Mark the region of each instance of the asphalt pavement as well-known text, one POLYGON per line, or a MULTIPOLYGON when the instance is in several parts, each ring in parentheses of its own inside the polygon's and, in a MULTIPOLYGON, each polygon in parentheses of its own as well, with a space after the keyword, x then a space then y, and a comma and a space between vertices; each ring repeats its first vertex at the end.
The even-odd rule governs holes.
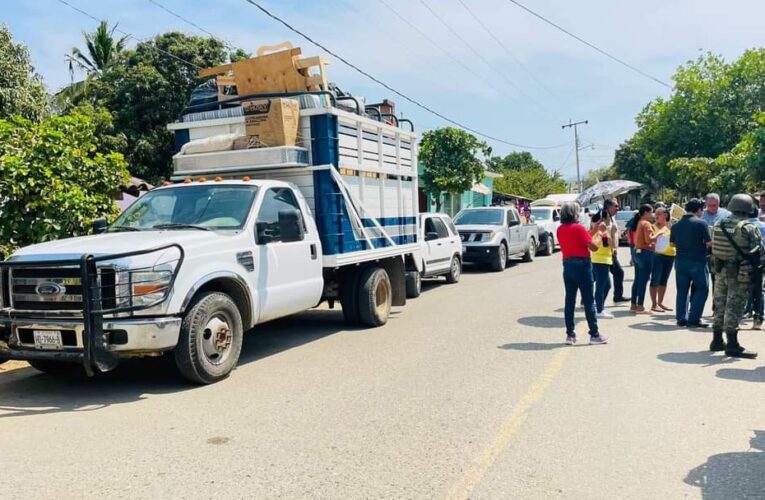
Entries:
POLYGON ((0 493, 2 499, 29 498, 447 498, 524 499, 765 498, 765 332, 741 332, 742 344, 763 354, 760 360, 738 360, 705 351, 712 333, 675 328, 672 314, 632 316, 627 305, 612 308, 617 318, 600 322, 611 343, 601 346, 586 346, 586 324, 579 322, 580 346, 564 347, 560 254, 517 264, 500 273, 468 268, 457 286, 441 280, 425 280, 423 295, 395 312, 386 326, 374 330, 348 329, 341 323, 341 311, 315 310, 260 326, 246 337, 240 364, 230 378, 212 386, 188 386, 162 359, 140 360, 93 379, 50 377, 27 367, 0 371, 0 493))

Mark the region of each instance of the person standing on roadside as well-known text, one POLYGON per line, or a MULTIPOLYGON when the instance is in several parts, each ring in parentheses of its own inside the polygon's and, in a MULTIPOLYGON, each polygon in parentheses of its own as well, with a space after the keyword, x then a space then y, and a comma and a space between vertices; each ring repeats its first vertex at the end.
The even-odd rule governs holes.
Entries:
MULTIPOLYGON (((727 209, 720 207, 720 196, 716 193, 708 193, 705 198, 705 208, 700 218, 708 225, 708 230, 711 237, 712 235, 714 226, 719 221, 731 215, 727 209)), ((711 247, 707 257, 707 263, 711 279, 712 287, 712 291, 714 291, 716 278, 712 264, 711 247)))
POLYGON ((715 272, 719 278, 714 293, 715 308, 713 330, 713 338, 709 349, 714 352, 724 351, 727 356, 752 359, 757 357, 757 353, 745 349, 738 341, 738 328, 748 298, 750 294, 752 275, 760 267, 763 250, 762 237, 758 228, 746 220, 756 209, 754 200, 749 194, 736 194, 731 199, 727 207, 733 215, 719 221, 714 228, 712 251, 715 272), (723 340, 723 332, 727 341, 723 340))
POLYGON ((703 323, 701 319, 709 291, 709 282, 707 264, 707 256, 708 250, 711 246, 711 237, 706 223, 701 219, 704 203, 697 199, 692 199, 685 204, 686 213, 672 228, 670 242, 676 247, 675 270, 677 294, 676 299, 676 315, 677 325, 681 327, 702 328, 708 327, 708 323, 703 323), (694 290, 689 300, 690 289, 694 290))
POLYGON ((613 253, 610 271, 613 276, 613 291, 614 289, 613 300, 614 304, 631 301, 630 297, 624 297, 624 272, 618 259, 619 239, 619 231, 618 226, 615 220, 615 216, 620 208, 616 199, 611 198, 604 201, 604 205, 603 214, 605 223, 613 227, 614 244, 612 245, 613 253))
POLYGON ((596 251, 602 244, 600 233, 606 229, 604 224, 599 224, 595 229, 588 231, 579 223, 580 207, 578 203, 568 202, 561 206, 561 224, 556 232, 557 240, 560 246, 563 262, 563 277, 565 289, 565 305, 564 312, 566 331, 566 345, 572 345, 576 344, 576 336, 574 320, 574 314, 577 292, 581 293, 584 303, 584 308, 589 330, 590 344, 606 344, 608 339, 600 333, 597 320, 593 293, 592 266, 590 251, 596 251))
POLYGON ((669 224, 669 213, 665 207, 658 207, 655 212, 655 217, 654 234, 657 235, 657 240, 650 283, 650 295, 652 303, 651 311, 656 312, 660 312, 671 311, 672 309, 664 305, 664 299, 668 282, 674 263, 676 252, 674 245, 670 243, 671 231, 669 224))
POLYGON ((649 204, 643 204, 638 211, 638 212, 631 222, 631 226, 635 232, 635 254, 634 258, 635 272, 635 276, 633 284, 631 302, 632 306, 630 311, 637 314, 642 314, 647 313, 644 306, 645 294, 651 274, 656 236, 653 234, 651 220, 653 216, 653 207, 649 204))
POLYGON ((591 257, 593 270, 593 274, 595 278, 595 290, 594 295, 597 317, 601 319, 612 319, 615 317, 605 309, 605 303, 611 287, 610 276, 610 270, 613 263, 613 246, 616 239, 616 234, 613 225, 609 225, 602 216, 602 213, 596 213, 591 220, 591 228, 605 228, 599 232, 601 239, 601 246, 596 250, 591 252, 591 257))
MULTIPOLYGON (((758 330, 762 328, 765 311, 765 293, 763 290, 763 273, 761 269, 755 269, 752 275, 752 284, 750 297, 746 307, 747 314, 751 313, 753 318, 752 330, 758 330)), ((758 211, 754 210, 747 221, 756 226, 760 230, 761 236, 765 242, 765 223, 758 218, 758 211)))

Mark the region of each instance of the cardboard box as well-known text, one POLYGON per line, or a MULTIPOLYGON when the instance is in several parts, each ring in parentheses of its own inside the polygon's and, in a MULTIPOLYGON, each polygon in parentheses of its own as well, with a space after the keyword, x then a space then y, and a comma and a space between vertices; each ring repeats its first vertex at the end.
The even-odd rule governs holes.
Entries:
POLYGON ((296 144, 299 118, 299 105, 297 100, 282 98, 246 101, 241 104, 245 117, 245 133, 250 139, 250 148, 254 142, 259 147, 284 146, 292 146, 296 144))

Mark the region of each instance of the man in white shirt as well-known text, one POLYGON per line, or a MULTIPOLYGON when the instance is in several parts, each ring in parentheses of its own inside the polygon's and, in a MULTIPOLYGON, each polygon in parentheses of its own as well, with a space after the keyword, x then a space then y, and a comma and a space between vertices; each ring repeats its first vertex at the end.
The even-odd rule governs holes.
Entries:
POLYGON ((727 209, 720 207, 720 196, 716 193, 708 193, 705 199, 705 203, 706 207, 702 214, 701 219, 707 223, 711 230, 718 221, 731 215, 731 214, 727 209))

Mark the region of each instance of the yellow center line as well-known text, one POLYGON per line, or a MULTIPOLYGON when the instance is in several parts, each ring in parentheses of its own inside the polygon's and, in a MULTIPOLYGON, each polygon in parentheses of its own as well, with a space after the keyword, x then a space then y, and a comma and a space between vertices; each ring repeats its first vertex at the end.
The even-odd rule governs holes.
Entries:
POLYGON ((520 400, 506 420, 502 424, 495 435, 483 449, 476 459, 471 462, 469 466, 454 485, 446 498, 450 500, 460 500, 467 499, 503 450, 526 419, 532 407, 542 396, 564 364, 572 349, 560 349, 555 355, 538 378, 520 400))

